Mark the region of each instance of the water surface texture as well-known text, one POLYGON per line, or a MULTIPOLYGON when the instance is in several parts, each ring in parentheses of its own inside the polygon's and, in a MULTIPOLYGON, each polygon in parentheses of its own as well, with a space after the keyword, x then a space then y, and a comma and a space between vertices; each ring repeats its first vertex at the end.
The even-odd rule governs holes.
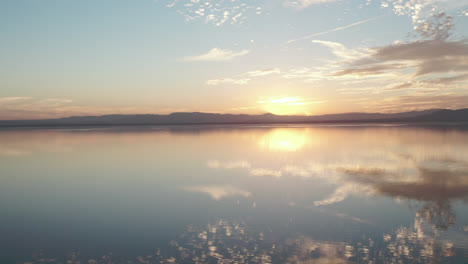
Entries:
POLYGON ((400 126, 339 126, 298 126, 216 126, 132 127, 73 129, 25 129, 0 131, 0 263, 398 263, 468 263, 468 130, 453 128, 432 128, 400 126))

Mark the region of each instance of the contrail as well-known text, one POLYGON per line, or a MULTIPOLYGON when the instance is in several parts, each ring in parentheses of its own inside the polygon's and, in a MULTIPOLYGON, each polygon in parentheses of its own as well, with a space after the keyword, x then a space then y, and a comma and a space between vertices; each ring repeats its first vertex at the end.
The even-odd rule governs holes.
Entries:
POLYGON ((377 17, 371 18, 357 22, 344 26, 335 28, 330 30, 316 33, 306 36, 300 38, 287 41, 286 44, 290 44, 295 42, 308 39, 319 36, 327 34, 333 32, 339 31, 352 27, 369 22, 377 19, 383 16, 379 16, 377 17))

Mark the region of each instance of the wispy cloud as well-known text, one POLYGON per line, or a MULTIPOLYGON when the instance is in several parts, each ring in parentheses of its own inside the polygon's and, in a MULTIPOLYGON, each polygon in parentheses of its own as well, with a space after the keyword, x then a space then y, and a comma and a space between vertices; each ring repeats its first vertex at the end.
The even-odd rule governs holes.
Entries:
POLYGON ((266 176, 270 177, 279 178, 282 176, 282 172, 279 170, 275 170, 260 168, 254 168, 249 171, 250 175, 255 176, 266 176))
POLYGON ((339 59, 334 62, 327 64, 325 68, 320 70, 310 70, 287 75, 291 78, 305 78, 312 74, 316 79, 342 81, 359 80, 362 85, 358 88, 348 87, 337 90, 346 93, 361 93, 370 91, 374 93, 393 91, 405 89, 416 89, 434 92, 442 88, 453 87, 466 81, 466 76, 468 72, 468 43, 466 39, 460 40, 450 40, 450 32, 453 27, 450 19, 446 19, 447 15, 443 13, 439 13, 428 20, 424 21, 425 29, 415 29, 421 36, 419 40, 406 42, 397 42, 390 45, 372 48, 364 48, 350 49, 340 43, 318 40, 311 41, 327 47, 339 59), (372 79, 377 81, 363 83, 372 79), (395 76, 399 81, 395 83, 395 76))
POLYGON ((44 98, 22 97, 0 97, 0 119, 12 119, 19 118, 17 119, 30 118, 39 118, 54 117, 75 107, 71 105, 72 101, 71 99, 61 98, 44 98))
POLYGON ((398 70, 411 69, 415 70, 414 77, 429 75, 435 73, 448 73, 453 72, 468 73, 468 43, 464 41, 423 40, 407 43, 397 44, 371 49, 368 55, 352 62, 344 69, 332 74, 334 76, 356 75, 360 76, 381 74, 385 72, 398 70))
POLYGON ((285 44, 290 44, 295 42, 309 39, 324 35, 332 32, 336 32, 363 24, 377 19, 383 16, 379 16, 377 17, 371 18, 357 22, 343 26, 332 29, 325 31, 320 32, 312 34, 302 37, 295 39, 290 40, 285 44))
POLYGON ((285 6, 293 7, 298 9, 302 9, 308 7, 312 5, 319 4, 335 2, 341 1, 339 0, 287 0, 283 2, 285 6))
POLYGON ((243 56, 248 54, 251 51, 246 49, 236 52, 231 50, 225 49, 214 48, 207 52, 207 53, 195 56, 191 56, 183 58, 184 61, 228 61, 232 60, 237 57, 243 56))
MULTIPOLYGON (((382 101, 378 102, 373 101, 363 102, 367 108, 376 109, 378 110, 376 111, 393 112, 410 111, 427 109, 428 105, 434 108, 439 108, 454 109, 463 108, 467 106, 466 102, 468 102, 468 93, 464 92, 452 93, 445 93, 417 93, 399 96, 389 97, 382 101)), ((423 90, 427 92, 427 89, 423 90)))
POLYGON ((268 68, 266 69, 255 70, 238 74, 232 77, 213 79, 206 81, 207 86, 208 85, 231 84, 233 84, 244 85, 254 79, 265 77, 265 76, 278 75, 282 72, 279 68, 268 68))
POLYGON ((82 116, 114 114, 135 114, 154 113, 167 114, 175 112, 192 112, 199 109, 175 107, 157 107, 149 105, 127 106, 114 107, 85 104, 80 103, 68 98, 48 98, 26 97, 0 97, 0 120, 14 120, 56 118, 75 116, 82 116))
POLYGON ((175 9, 177 13, 178 13, 184 17, 185 21, 199 21, 216 26, 222 26, 228 24, 234 25, 237 24, 242 24, 248 16, 261 14, 262 7, 253 2, 247 3, 244 1, 237 1, 233 0, 229 1, 211 1, 189 0, 173 0, 169 2, 171 3, 164 5, 168 8, 175 9))
POLYGON ((0 97, 0 104, 14 103, 15 102, 26 100, 30 99, 30 97, 0 97))
POLYGON ((450 87, 449 85, 459 84, 463 84, 468 78, 468 74, 457 74, 459 75, 454 75, 446 77, 442 77, 430 78, 422 80, 414 80, 403 82, 389 84, 386 88, 388 90, 392 90, 413 89, 417 89, 431 87, 431 90, 436 91, 450 87))
POLYGON ((320 80, 324 78, 324 74, 323 69, 317 68, 312 68, 302 67, 304 68, 299 68, 291 69, 282 74, 282 78, 291 79, 301 79, 307 81, 313 81, 320 80))
POLYGON ((316 43, 327 47, 331 50, 334 55, 340 58, 347 59, 354 59, 359 58, 365 55, 367 51, 367 49, 350 49, 343 45, 343 44, 336 42, 320 40, 312 40, 312 43, 316 43))
POLYGON ((254 77, 259 76, 263 76, 275 74, 280 74, 281 72, 279 68, 271 68, 267 69, 258 70, 247 72, 247 74, 254 77))
POLYGON ((215 79, 206 81, 207 86, 208 85, 212 85, 214 86, 222 84, 233 84, 242 85, 246 84, 251 80, 249 79, 237 79, 227 78, 223 78, 221 79, 215 79))
MULTIPOLYGON (((429 32, 432 30, 426 26, 428 25, 426 21, 437 15, 439 13, 446 11, 463 7, 468 5, 468 0, 389 0, 385 1, 382 1, 381 6, 385 8, 390 8, 395 14, 400 16, 405 15, 410 17, 414 26, 416 30, 424 31, 429 32)), ((451 19, 444 21, 450 23, 452 23, 451 19)))

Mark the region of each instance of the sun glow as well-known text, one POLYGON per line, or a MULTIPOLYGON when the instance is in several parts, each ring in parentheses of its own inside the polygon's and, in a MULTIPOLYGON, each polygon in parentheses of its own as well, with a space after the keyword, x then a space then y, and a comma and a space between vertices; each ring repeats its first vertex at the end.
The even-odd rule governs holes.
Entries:
POLYGON ((277 151, 286 152, 297 151, 310 144, 313 143, 314 138, 312 137, 308 130, 284 129, 276 129, 265 135, 260 138, 257 143, 260 148, 270 151, 277 151))
POLYGON ((313 108, 311 105, 327 102, 325 101, 315 100, 311 98, 304 99, 299 97, 282 97, 278 98, 269 98, 265 100, 257 101, 261 109, 267 112, 280 115, 310 115, 313 108))

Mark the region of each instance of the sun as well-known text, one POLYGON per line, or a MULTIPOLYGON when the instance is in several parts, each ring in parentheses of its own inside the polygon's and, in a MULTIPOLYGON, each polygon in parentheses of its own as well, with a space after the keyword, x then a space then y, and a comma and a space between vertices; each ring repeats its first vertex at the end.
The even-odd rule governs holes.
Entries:
POLYGON ((312 105, 325 102, 325 101, 314 100, 313 98, 306 98, 306 99, 299 97, 294 96, 294 97, 289 96, 287 97, 282 97, 270 98, 262 100, 256 102, 260 105, 259 108, 269 113, 280 115, 310 115, 311 113, 312 105))

